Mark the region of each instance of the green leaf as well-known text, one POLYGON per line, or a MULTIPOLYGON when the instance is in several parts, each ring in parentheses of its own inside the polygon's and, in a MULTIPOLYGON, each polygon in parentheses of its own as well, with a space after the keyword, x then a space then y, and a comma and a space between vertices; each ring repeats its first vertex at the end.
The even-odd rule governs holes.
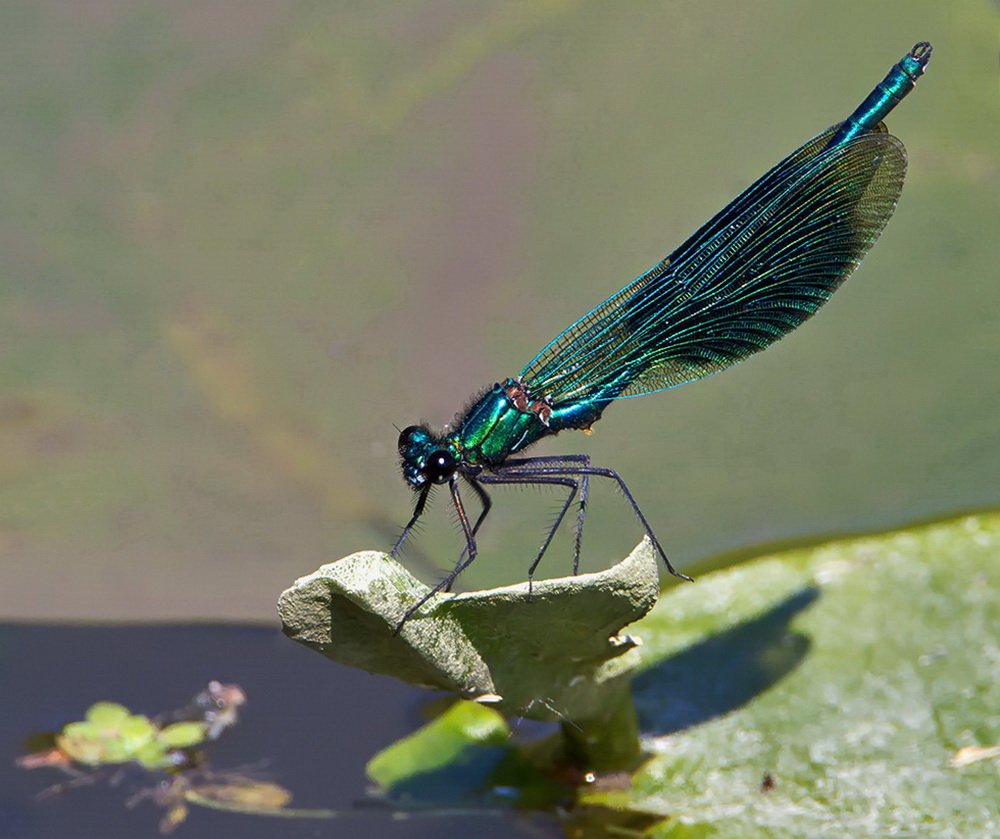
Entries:
POLYGON ((166 768, 172 765, 170 754, 164 744, 154 741, 150 741, 136 748, 131 755, 132 759, 137 762, 145 768, 150 770, 166 768))
POLYGON ((99 701, 90 706, 85 715, 86 721, 100 727, 118 729, 131 715, 130 711, 123 705, 107 701, 99 701))
POLYGON ((641 726, 654 756, 634 779, 630 806, 673 815, 669 827, 656 835, 674 837, 738 836, 744 839, 875 837, 894 836, 983 837, 1000 835, 998 761, 991 757, 963 767, 948 763, 960 748, 1000 744, 1000 517, 993 513, 879 536, 846 540, 757 560, 666 592, 654 611, 633 629, 644 639, 642 668, 632 687, 641 726), (768 772, 774 782, 761 784, 768 772))
POLYGON ((131 753, 155 741, 158 731, 149 719, 141 715, 133 715, 121 723, 118 737, 127 751, 131 753))
POLYGON ((552 805, 566 794, 566 789, 552 782, 534 767, 515 746, 506 719, 495 710, 469 701, 459 701, 438 717, 412 734, 394 743, 373 757, 366 766, 368 776, 395 800, 414 801, 425 807, 432 803, 437 806, 447 803, 469 804, 474 798, 477 804, 540 808, 552 805))
POLYGON ((655 602, 659 587, 657 557, 649 541, 642 542, 626 559, 604 572, 534 582, 531 595, 526 584, 470 593, 436 595, 393 634, 407 610, 430 590, 386 554, 364 551, 330 564, 301 579, 281 595, 278 606, 285 633, 331 659, 372 672, 392 675, 414 684, 442 689, 504 711, 538 719, 602 719, 614 704, 616 687, 638 663, 635 639, 617 632, 646 613, 655 602))
POLYGON ((159 732, 158 739, 165 746, 171 748, 189 748, 203 742, 206 738, 206 730, 204 722, 185 721, 168 725, 159 732))
POLYGON ((105 759, 106 747, 98 729, 88 722, 73 722, 65 726, 60 734, 56 734, 56 742, 58 747, 73 760, 82 764, 92 766, 97 765, 105 759))
POLYGON ((511 734, 504 717, 494 710, 469 702, 458 702, 443 714, 414 733, 394 743, 373 757, 365 768, 369 777, 384 788, 389 789, 414 776, 433 772, 460 761, 460 756, 471 747, 491 746, 497 754, 502 754, 511 734))
MULTIPOLYGON (((654 812, 648 812, 634 806, 621 808, 605 802, 579 802, 565 813, 563 821, 563 835, 575 839, 641 839, 659 826, 669 821, 669 816, 654 812)), ((615 796, 603 796, 611 802, 615 796)))

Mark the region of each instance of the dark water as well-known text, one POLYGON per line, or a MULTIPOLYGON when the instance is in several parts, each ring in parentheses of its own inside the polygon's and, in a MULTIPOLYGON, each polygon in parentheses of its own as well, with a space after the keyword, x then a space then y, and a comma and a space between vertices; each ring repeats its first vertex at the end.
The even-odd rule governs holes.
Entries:
MULTIPOLYGON (((88 706, 99 699, 117 700, 134 711, 151 715, 183 705, 211 679, 239 683, 249 697, 238 724, 211 747, 210 762, 218 770, 252 767, 293 792, 292 806, 347 809, 365 793, 364 763, 377 751, 422 724, 421 705, 429 696, 394 680, 339 667, 294 644, 274 629, 251 626, 188 625, 99 627, 4 624, 0 629, 0 833, 4 839, 71 839, 156 836, 162 810, 148 802, 128 810, 123 801, 149 781, 130 774, 117 789, 96 783, 39 802, 37 792, 65 778, 52 769, 22 770, 12 764, 27 733, 58 729, 81 716, 88 706)), ((515 820, 493 816, 399 820, 370 816, 342 821, 306 821, 243 816, 195 807, 174 835, 191 839, 199 837, 339 837, 396 839, 447 835, 516 836, 521 832, 515 820)))

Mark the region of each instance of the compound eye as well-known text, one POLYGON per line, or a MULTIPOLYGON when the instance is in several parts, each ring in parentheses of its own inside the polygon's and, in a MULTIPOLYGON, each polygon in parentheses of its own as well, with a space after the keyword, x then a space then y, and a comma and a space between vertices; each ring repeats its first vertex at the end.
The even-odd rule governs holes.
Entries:
POLYGON ((411 444, 416 436, 426 433, 420 426, 412 425, 400 431, 398 442, 398 447, 401 453, 411 444))
POLYGON ((441 484, 450 480, 455 473, 458 465, 455 456, 447 450, 438 450, 429 455, 423 470, 429 480, 436 484, 441 484))

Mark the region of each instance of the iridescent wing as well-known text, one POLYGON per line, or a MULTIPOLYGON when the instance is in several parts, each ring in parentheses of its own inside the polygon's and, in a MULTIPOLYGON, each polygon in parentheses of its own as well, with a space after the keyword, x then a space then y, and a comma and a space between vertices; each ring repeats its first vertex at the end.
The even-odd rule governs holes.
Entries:
POLYGON ((553 406, 581 401, 607 402, 666 389, 716 373, 767 347, 811 316, 851 273, 877 239, 894 210, 905 178, 906 156, 902 143, 879 124, 877 129, 840 144, 829 145, 837 125, 812 139, 761 177, 672 254, 564 331, 527 365, 520 376, 534 398, 547 397, 553 406))

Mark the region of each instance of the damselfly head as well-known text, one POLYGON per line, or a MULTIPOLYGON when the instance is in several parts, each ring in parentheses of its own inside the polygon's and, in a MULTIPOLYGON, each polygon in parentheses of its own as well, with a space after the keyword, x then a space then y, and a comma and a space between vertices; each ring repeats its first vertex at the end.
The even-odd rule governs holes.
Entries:
POLYGON ((428 484, 445 484, 454 476, 459 464, 457 456, 450 448, 441 446, 441 441, 436 439, 426 426, 409 426, 401 432, 398 445, 404 479, 415 489, 422 489, 428 484))

